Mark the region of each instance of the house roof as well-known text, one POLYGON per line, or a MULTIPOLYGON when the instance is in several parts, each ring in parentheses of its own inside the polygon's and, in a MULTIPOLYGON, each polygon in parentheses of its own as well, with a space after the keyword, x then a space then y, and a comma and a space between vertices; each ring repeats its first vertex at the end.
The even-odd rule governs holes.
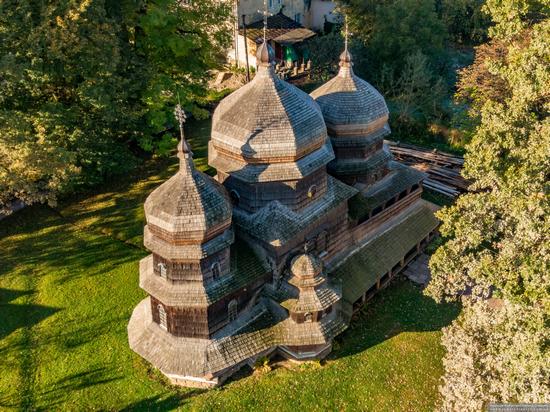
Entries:
MULTIPOLYGON (((306 28, 299 23, 283 14, 282 11, 267 18, 266 40, 270 41, 271 40, 281 44, 293 44, 307 39, 316 35, 316 33, 306 28)), ((264 25, 263 20, 260 20, 246 25, 247 30, 246 37, 260 44, 263 40, 263 31, 264 25)), ((244 36, 244 30, 240 28, 239 33, 244 36)))

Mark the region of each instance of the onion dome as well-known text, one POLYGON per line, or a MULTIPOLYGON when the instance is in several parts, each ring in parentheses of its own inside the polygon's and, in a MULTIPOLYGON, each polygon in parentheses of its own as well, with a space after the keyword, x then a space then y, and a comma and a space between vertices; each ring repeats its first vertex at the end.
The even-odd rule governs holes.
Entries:
POLYGON ((300 254, 291 260, 290 270, 293 276, 300 278, 312 278, 318 275, 322 272, 322 264, 321 260, 314 256, 310 254, 300 254))
POLYGON ((340 69, 338 75, 311 93, 311 95, 321 107, 324 117, 330 132, 347 132, 352 133, 357 129, 361 129, 363 135, 365 131, 374 132, 386 126, 389 112, 384 98, 372 85, 355 75, 352 68, 353 64, 351 55, 346 47, 340 58, 340 69))
POLYGON ((230 173, 236 177, 249 182, 287 180, 298 179, 310 174, 333 159, 334 155, 327 137, 327 133, 321 110, 311 97, 296 87, 278 78, 273 67, 273 52, 267 44, 263 43, 257 50, 258 69, 254 79, 221 101, 213 115, 212 134, 209 149, 209 164, 224 173, 230 173))
POLYGON ((193 243, 199 243, 207 240, 220 233, 231 225, 232 213, 232 206, 223 186, 207 175, 195 169, 192 158, 192 154, 186 142, 182 139, 178 146, 178 156, 180 160, 179 171, 172 177, 152 192, 145 202, 145 213, 148 224, 150 230, 160 231, 162 235, 193 243))

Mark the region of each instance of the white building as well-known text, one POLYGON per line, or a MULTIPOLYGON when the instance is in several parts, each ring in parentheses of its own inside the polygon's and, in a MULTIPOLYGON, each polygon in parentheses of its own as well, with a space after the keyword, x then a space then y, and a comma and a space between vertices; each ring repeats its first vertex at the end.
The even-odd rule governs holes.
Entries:
MULTIPOLYGON (((323 31, 325 22, 333 23, 339 20, 339 15, 335 12, 336 4, 330 0, 268 0, 267 4, 269 16, 268 21, 268 40, 275 51, 277 61, 286 61, 293 60, 293 46, 313 36, 313 31, 323 31), (290 20, 298 24, 293 25, 290 20)), ((227 53, 229 61, 236 62, 240 66, 246 66, 246 57, 248 53, 248 64, 252 67, 256 67, 256 47, 262 40, 259 30, 262 27, 264 0, 239 0, 235 5, 235 21, 239 23, 235 27, 233 46, 227 53), (245 50, 245 39, 243 27, 243 19, 247 27, 247 54, 245 50)))

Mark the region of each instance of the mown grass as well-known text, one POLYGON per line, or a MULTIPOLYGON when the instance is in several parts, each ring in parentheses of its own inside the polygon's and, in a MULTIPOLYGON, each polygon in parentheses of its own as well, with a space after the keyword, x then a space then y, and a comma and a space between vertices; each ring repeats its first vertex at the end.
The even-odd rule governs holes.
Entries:
MULTIPOLYGON (((126 326, 134 306, 146 295, 138 288, 138 260, 148 253, 142 249, 143 201, 149 192, 174 172, 175 160, 148 163, 138 173, 107 185, 100 191, 63 204, 57 211, 44 206, 28 208, 0 222, 0 410, 222 410, 340 410, 413 411, 432 410, 438 399, 437 385, 442 374, 440 336, 440 329, 455 317, 458 309, 454 306, 437 305, 407 281, 400 280, 374 298, 346 332, 337 339, 334 352, 323 365, 308 364, 235 379, 222 388, 209 391, 175 388, 128 348, 126 326)), ((195 143, 193 147, 199 164, 206 161, 195 143)), ((204 136, 199 134, 196 143, 204 142, 204 136)))

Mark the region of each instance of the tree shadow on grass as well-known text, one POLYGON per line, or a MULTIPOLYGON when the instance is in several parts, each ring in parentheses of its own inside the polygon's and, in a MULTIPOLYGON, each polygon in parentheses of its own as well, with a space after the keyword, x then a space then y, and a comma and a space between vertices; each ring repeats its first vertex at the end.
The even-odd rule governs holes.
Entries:
POLYGON ((382 291, 364 306, 351 323, 350 327, 336 339, 338 349, 331 354, 331 358, 338 358, 350 356, 368 349, 404 332, 428 332, 439 331, 450 324, 458 315, 460 311, 460 305, 447 303, 438 304, 432 299, 424 295, 421 288, 402 278, 400 278, 391 283, 388 288, 382 291))
POLYGON ((8 303, 18 297, 31 294, 31 291, 20 291, 0 288, 0 340, 5 338, 15 331, 23 327, 32 327, 61 309, 58 308, 32 304, 16 304, 8 303))
POLYGON ((86 389, 94 386, 106 384, 123 378, 121 374, 116 374, 113 370, 103 367, 93 369, 69 375, 59 380, 52 384, 45 390, 37 394, 36 398, 41 403, 47 405, 46 410, 50 410, 54 406, 63 403, 67 394, 72 392, 86 389))
POLYGON ((106 236, 93 236, 66 222, 52 211, 39 206, 26 209, 17 213, 18 217, 10 216, 15 224, 8 229, 4 227, 2 231, 7 237, 0 239, 0 256, 3 265, 0 269, 0 277, 8 274, 17 267, 26 269, 20 276, 30 276, 34 278, 56 272, 55 282, 61 284, 79 277, 90 277, 103 274, 120 265, 138 260, 146 253, 121 244, 106 236))
POLYGON ((172 410, 182 406, 185 402, 187 400, 204 392, 206 390, 194 389, 184 393, 176 393, 166 396, 159 395, 131 403, 120 410, 122 412, 127 412, 142 411, 146 412, 153 411, 163 411, 172 410))

